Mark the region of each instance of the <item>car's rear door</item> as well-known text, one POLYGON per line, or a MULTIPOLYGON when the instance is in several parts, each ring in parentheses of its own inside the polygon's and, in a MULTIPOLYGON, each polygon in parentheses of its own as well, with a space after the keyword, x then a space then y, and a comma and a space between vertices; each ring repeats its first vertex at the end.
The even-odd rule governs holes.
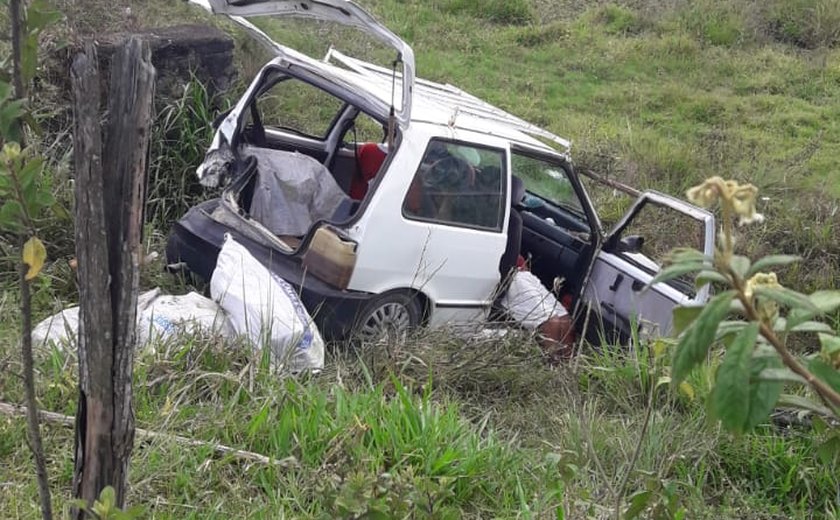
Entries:
POLYGON ((678 279, 648 286, 661 269, 667 253, 676 247, 690 247, 700 250, 709 256, 713 255, 715 226, 714 216, 706 211, 672 197, 654 192, 644 192, 607 238, 601 251, 596 256, 584 296, 590 307, 597 310, 607 333, 618 332, 625 340, 635 326, 642 336, 649 336, 669 334, 672 328, 672 310, 676 305, 701 304, 708 298, 709 287, 696 288, 690 279, 678 279))
POLYGON ((397 53, 398 60, 402 65, 400 92, 395 100, 401 103, 395 107, 395 118, 404 129, 410 120, 411 100, 415 78, 415 66, 413 50, 409 45, 354 2, 347 0, 188 0, 192 3, 200 6, 213 13, 226 15, 245 28, 258 40, 279 54, 286 55, 300 55, 297 51, 279 44, 245 19, 255 17, 286 17, 303 18, 336 23, 354 27, 393 48, 397 53))

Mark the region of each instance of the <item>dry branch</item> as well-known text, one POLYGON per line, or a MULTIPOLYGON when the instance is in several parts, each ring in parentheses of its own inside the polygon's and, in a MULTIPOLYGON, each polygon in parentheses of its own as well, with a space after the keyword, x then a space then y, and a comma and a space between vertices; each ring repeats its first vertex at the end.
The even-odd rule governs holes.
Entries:
MULTIPOLYGON (((188 446, 210 448, 217 454, 223 456, 231 456, 235 459, 283 467, 294 467, 297 463, 295 456, 282 459, 273 459, 267 456, 253 452, 246 451, 211 442, 193 439, 181 436, 137 428, 135 432, 138 439, 157 440, 188 446)), ((75 424, 75 417, 42 410, 39 414, 40 419, 44 422, 72 428, 75 424)), ((18 405, 0 402, 0 414, 14 417, 26 415, 27 407, 18 405)))

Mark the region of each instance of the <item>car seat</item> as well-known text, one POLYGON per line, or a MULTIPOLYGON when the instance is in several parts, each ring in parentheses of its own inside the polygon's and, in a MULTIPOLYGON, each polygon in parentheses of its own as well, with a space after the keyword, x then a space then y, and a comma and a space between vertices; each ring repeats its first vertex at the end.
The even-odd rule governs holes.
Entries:
POLYGON ((363 143, 358 149, 358 155, 357 174, 353 176, 349 192, 350 197, 356 200, 360 200, 364 198, 368 190, 369 183, 378 173, 387 155, 378 143, 363 143))

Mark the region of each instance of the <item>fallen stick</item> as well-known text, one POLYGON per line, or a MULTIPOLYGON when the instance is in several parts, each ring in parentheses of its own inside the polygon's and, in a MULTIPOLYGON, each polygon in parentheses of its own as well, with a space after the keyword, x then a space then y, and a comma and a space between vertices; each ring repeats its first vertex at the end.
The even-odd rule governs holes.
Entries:
MULTIPOLYGON (((218 454, 232 456, 237 459, 285 467, 291 467, 297 465, 297 459, 293 456, 278 460, 257 453, 245 451, 206 441, 191 439, 186 437, 136 428, 136 437, 142 439, 156 439, 175 442, 182 445, 211 448, 218 454)), ((39 414, 40 419, 45 422, 73 428, 75 421, 74 417, 42 410, 39 414)), ((28 409, 24 406, 0 402, 0 414, 14 417, 25 415, 28 409)))

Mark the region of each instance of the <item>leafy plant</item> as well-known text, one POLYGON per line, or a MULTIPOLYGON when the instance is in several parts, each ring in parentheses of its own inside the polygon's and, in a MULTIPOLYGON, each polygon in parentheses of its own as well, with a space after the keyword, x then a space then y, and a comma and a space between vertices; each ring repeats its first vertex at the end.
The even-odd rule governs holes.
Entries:
MULTIPOLYGON (((722 225, 714 257, 710 258, 695 250, 682 249, 671 252, 670 264, 653 282, 669 280, 693 272, 698 287, 712 282, 723 289, 704 307, 679 307, 674 312, 674 324, 680 336, 673 358, 672 384, 680 385, 692 370, 706 360, 712 346, 721 341, 725 347, 725 354, 718 369, 709 404, 710 413, 728 430, 738 433, 749 431, 762 422, 777 405, 801 408, 836 420, 840 415, 840 339, 829 325, 816 320, 840 307, 840 291, 819 291, 806 295, 782 286, 772 269, 795 263, 798 257, 786 255, 770 255, 753 262, 747 257, 736 254, 735 220, 739 226, 764 221, 763 216, 756 212, 757 187, 713 177, 688 191, 687 195, 692 202, 705 207, 720 204, 722 225), (799 358, 787 347, 788 338, 804 333, 817 334, 820 346, 814 354, 799 358), (809 387, 815 396, 782 394, 785 384, 809 387)), ((830 446, 838 444, 832 440, 830 446)))
POLYGON ((85 512, 86 515, 97 520, 133 520, 142 517, 145 513, 145 509, 141 506, 136 506, 124 511, 116 505, 116 493, 113 487, 107 485, 100 493, 99 497, 89 508, 87 503, 83 500, 75 500, 71 503, 76 507, 85 512))
POLYGON ((47 520, 53 516, 45 460, 41 441, 35 393, 31 330, 32 319, 30 282, 40 273, 46 258, 46 248, 38 236, 38 221, 43 211, 54 204, 52 194, 42 181, 44 160, 36 155, 33 149, 25 146, 25 124, 32 126, 32 120, 26 110, 26 87, 34 77, 37 66, 38 37, 44 28, 58 20, 59 15, 51 11, 44 1, 35 1, 28 8, 19 0, 12 0, 8 3, 12 37, 12 84, 0 79, 0 200, 4 201, 0 207, 0 234, 15 237, 20 244, 19 282, 22 324, 21 354, 25 387, 29 436, 38 480, 42 515, 47 520))

